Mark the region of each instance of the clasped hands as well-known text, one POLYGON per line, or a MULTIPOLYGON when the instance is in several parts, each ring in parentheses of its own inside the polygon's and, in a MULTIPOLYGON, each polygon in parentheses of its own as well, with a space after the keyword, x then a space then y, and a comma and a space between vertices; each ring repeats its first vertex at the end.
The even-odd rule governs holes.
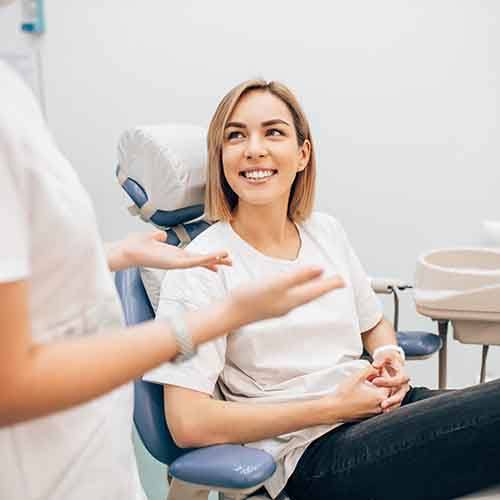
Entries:
POLYGON ((377 356, 373 359, 372 366, 376 371, 371 374, 367 377, 367 382, 372 384, 377 387, 387 389, 387 396, 380 405, 383 413, 389 412, 401 406, 401 404, 406 394, 410 390, 409 377, 405 371, 404 362, 398 351, 394 350, 387 350, 377 354, 377 356))

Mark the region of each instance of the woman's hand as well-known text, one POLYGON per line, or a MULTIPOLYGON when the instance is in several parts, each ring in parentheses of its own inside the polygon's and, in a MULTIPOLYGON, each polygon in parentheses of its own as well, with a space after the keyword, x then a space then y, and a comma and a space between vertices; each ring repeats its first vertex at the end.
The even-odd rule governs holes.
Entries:
POLYGON ((410 388, 409 383, 409 378, 405 371, 403 359, 397 351, 393 350, 387 350, 379 353, 373 360, 372 365, 375 369, 380 370, 380 375, 372 380, 373 385, 382 388, 386 388, 390 390, 390 396, 382 404, 383 413, 389 412, 399 407, 410 388))
POLYGON ((218 265, 228 265, 232 264, 227 252, 223 251, 204 255, 190 253, 183 249, 165 243, 167 235, 164 231, 159 230, 147 233, 135 233, 128 235, 125 239, 118 242, 106 245, 109 267, 112 272, 134 266, 141 266, 165 269, 189 268, 200 266, 216 272, 218 265))
POLYGON ((342 422, 358 422, 382 413, 382 404, 387 398, 389 393, 388 389, 375 386, 371 381, 380 375, 380 370, 379 370, 370 365, 368 367, 350 376, 337 385, 334 394, 323 398, 325 405, 330 407, 330 414, 323 423, 328 424, 342 422))
POLYGON ((263 284, 243 286, 232 292, 230 298, 232 306, 241 319, 241 325, 251 322, 284 315, 294 308, 309 302, 335 289, 344 287, 344 281, 338 276, 327 278, 321 278, 323 270, 316 267, 309 267, 269 280, 263 284))

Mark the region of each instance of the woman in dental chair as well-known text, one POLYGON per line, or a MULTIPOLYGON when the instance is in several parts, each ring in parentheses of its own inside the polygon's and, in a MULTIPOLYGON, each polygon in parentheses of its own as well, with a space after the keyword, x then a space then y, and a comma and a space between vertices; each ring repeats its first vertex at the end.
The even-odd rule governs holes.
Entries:
POLYGON ((165 384, 166 420, 176 442, 183 447, 197 447, 225 443, 246 443, 270 452, 278 463, 277 471, 264 485, 273 499, 283 490, 294 500, 366 499, 393 500, 454 498, 500 481, 500 381, 456 391, 441 391, 409 386, 403 351, 396 345, 395 333, 384 317, 366 275, 339 222, 329 215, 313 212, 316 167, 314 149, 307 119, 293 94, 281 83, 252 80, 235 87, 223 98, 212 119, 208 134, 208 169, 206 213, 214 223, 188 246, 194 252, 209 252, 221 247, 228 250, 234 265, 211 273, 203 269, 169 271, 164 279, 157 317, 162 318, 199 308, 226 296, 233 288, 246 281, 259 281, 312 263, 322 265, 328 274, 341 274, 347 287, 294 310, 281 319, 270 319, 240 328, 229 336, 201 346, 196 356, 177 368, 164 365, 147 374, 144 379, 165 384), (372 355, 373 363, 360 359, 364 348, 372 355), (213 397, 217 388, 224 398, 213 397))

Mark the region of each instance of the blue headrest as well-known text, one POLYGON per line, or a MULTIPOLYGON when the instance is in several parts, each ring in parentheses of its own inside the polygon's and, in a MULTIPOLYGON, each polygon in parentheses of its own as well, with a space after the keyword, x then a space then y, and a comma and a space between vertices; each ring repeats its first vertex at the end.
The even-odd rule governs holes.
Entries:
MULTIPOLYGON (((175 226, 198 218, 202 216, 204 212, 204 205, 202 204, 192 206, 169 211, 163 210, 156 210, 150 217, 150 221, 158 227, 167 228, 175 226)), ((143 207, 148 201, 148 196, 142 187, 135 181, 133 179, 127 178, 122 185, 122 187, 127 194, 139 209, 143 207)))

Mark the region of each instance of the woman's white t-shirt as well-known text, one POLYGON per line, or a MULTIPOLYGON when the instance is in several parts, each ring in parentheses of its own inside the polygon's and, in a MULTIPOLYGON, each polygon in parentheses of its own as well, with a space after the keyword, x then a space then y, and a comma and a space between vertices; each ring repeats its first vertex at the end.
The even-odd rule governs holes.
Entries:
MULTIPOLYGON (((373 328, 382 318, 382 310, 368 279, 341 226, 333 217, 315 212, 304 224, 297 225, 302 243, 298 257, 292 261, 273 258, 260 253, 237 235, 228 223, 220 222, 213 225, 195 239, 188 247, 190 251, 202 253, 225 249, 231 254, 233 267, 220 267, 217 273, 202 269, 168 271, 163 282, 157 316, 164 318, 181 311, 199 308, 223 297, 232 289, 250 282, 259 282, 306 265, 319 265, 325 269, 325 275, 339 274, 345 279, 346 287, 329 293, 319 299, 293 310, 284 317, 262 321, 243 327, 226 338, 221 338, 200 347, 198 354, 191 360, 176 366, 165 364, 147 374, 144 380, 183 387, 213 395, 217 386, 226 400, 249 404, 264 404, 306 400, 332 393, 339 382, 367 366, 367 362, 360 359, 363 349, 361 333, 373 328)), ((268 451, 277 461, 277 472, 264 484, 272 497, 276 497, 285 485, 307 445, 334 427, 325 425, 314 427, 249 444, 268 451)))
MULTIPOLYGON (((41 343, 93 334, 105 334, 106 327, 122 325, 121 309, 106 261, 91 202, 73 169, 57 148, 46 127, 38 106, 32 94, 14 72, 0 61, 0 232, 0 282, 29 280, 29 310, 33 342, 41 343)), ((129 384, 104 396, 66 411, 0 429, 0 498, 12 500, 133 500, 145 498, 139 482, 131 438, 132 410, 132 388, 129 384)))

